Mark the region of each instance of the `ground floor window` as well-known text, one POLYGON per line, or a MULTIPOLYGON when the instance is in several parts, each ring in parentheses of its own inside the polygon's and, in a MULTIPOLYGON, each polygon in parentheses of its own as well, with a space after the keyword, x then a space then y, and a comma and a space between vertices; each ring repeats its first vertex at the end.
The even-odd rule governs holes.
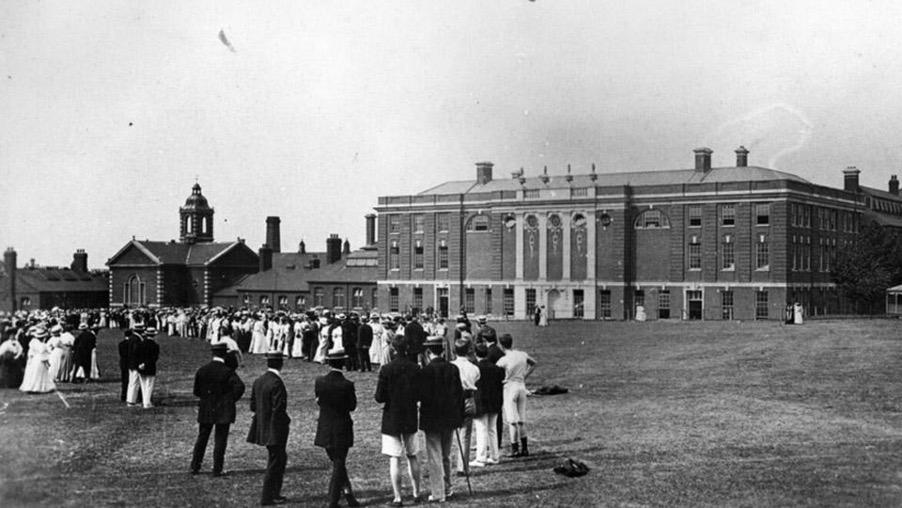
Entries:
POLYGON ((756 319, 768 319, 768 291, 756 291, 756 319))
POLYGON ((306 306, 306 297, 304 296, 297 296, 295 304, 296 308, 300 309, 304 309, 306 306))
POLYGON ((573 291, 573 299, 574 303, 573 314, 575 318, 584 318, 584 293, 582 289, 577 289, 573 291))
POLYGON ((514 290, 511 288, 505 288, 503 295, 503 308, 505 316, 513 316, 515 307, 514 300, 514 290))
POLYGON ((464 309, 466 313, 470 314, 475 313, 475 290, 472 288, 466 288, 465 290, 464 309))
POLYGON ((262 306, 269 305, 270 301, 270 300, 269 296, 265 295, 261 295, 263 296, 260 296, 260 305, 262 306))
POLYGON ((536 300, 536 289, 526 289, 526 308, 527 316, 533 316, 535 312, 536 300))
POLYGON ((662 290, 658 295, 658 319, 669 319, 670 317, 671 296, 669 290, 662 290))
POLYGON ((492 288, 485 288, 485 295, 484 314, 491 314, 493 310, 492 305, 492 288))
POLYGON ((279 298, 279 306, 282 307, 287 307, 288 303, 288 297, 284 295, 280 295, 279 298))
POLYGON ((345 297, 345 292, 344 288, 333 288, 333 299, 332 303, 333 307, 340 307, 344 308, 346 304, 345 297))
POLYGON ((399 312, 399 291, 397 287, 389 289, 389 312, 399 312))
POLYGON ((320 287, 316 287, 313 292, 314 300, 314 306, 320 307, 324 306, 324 292, 325 294, 324 288, 320 287))
POLYGON ((364 293, 362 288, 354 288, 352 291, 352 307, 357 308, 362 308, 364 305, 364 293))
POLYGON ((418 311, 422 309, 423 303, 423 292, 422 288, 413 288, 413 299, 412 306, 418 311))
POLYGON ((734 319, 734 296, 732 290, 726 290, 721 292, 722 300, 722 319, 726 320, 730 320, 734 319))
POLYGON ((600 317, 604 319, 609 319, 612 317, 611 306, 611 294, 610 290, 601 290, 599 299, 600 305, 600 317))

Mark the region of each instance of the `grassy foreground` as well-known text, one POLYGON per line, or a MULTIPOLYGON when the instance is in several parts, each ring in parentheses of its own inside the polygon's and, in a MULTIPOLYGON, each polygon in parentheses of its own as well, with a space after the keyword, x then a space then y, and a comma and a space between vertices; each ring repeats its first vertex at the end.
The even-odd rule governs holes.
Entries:
MULTIPOLYGON (((528 428, 533 456, 474 471, 472 496, 466 494, 464 478, 455 478, 455 496, 448 505, 525 506, 643 506, 902 505, 902 340, 898 321, 865 320, 859 321, 818 321, 790 328, 771 322, 556 323, 541 329, 522 323, 497 323, 497 330, 514 334, 515 345, 530 352, 540 364, 529 385, 557 384, 569 388, 570 394, 530 398, 528 428), (568 479, 550 470, 566 456, 583 460, 593 469, 586 478, 568 479)), ((56 394, 29 395, 0 389, 0 506, 253 506, 259 502, 266 450, 244 443, 251 415, 243 398, 230 439, 225 466, 233 475, 221 479, 210 477, 212 438, 201 476, 187 474, 195 434, 195 400, 191 394, 194 371, 208 359, 208 348, 199 340, 159 337, 161 352, 154 410, 130 409, 120 404, 116 345, 122 333, 104 330, 99 341, 99 359, 106 381, 87 385, 61 385, 68 408, 56 394)), ((313 381, 326 368, 294 360, 283 371, 290 397, 291 430, 284 493, 295 506, 325 506, 329 464, 324 451, 312 446, 317 408, 312 395, 313 381)), ((381 505, 391 500, 387 460, 379 454, 380 406, 373 401, 376 375, 352 373, 360 403, 355 418, 356 445, 348 456, 349 474, 364 505, 381 505)), ((262 358, 250 357, 239 372, 248 385, 265 369, 262 358)))

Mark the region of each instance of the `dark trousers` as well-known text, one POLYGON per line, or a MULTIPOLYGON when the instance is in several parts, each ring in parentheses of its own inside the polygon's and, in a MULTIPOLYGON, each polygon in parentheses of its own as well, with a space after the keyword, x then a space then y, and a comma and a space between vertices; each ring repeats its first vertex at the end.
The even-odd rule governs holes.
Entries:
POLYGON ((354 371, 358 370, 358 364, 357 349, 356 345, 348 345, 345 349, 348 358, 345 365, 347 371, 354 371))
POLYGON ((313 344, 315 338, 308 333, 304 333, 302 336, 302 357, 309 361, 312 361, 315 351, 313 344))
POLYGON ((271 503, 275 498, 280 496, 287 461, 286 444, 272 446, 267 446, 268 454, 268 460, 267 467, 264 479, 262 495, 262 503, 267 504, 271 503))
POLYGON ((329 496, 330 506, 337 506, 342 493, 345 489, 348 495, 352 495, 351 487, 346 467, 346 460, 348 452, 348 448, 326 448, 327 454, 332 463, 332 471, 329 486, 329 496))
POLYGON ((372 366, 370 360, 370 347, 359 347, 357 351, 358 355, 358 364, 361 371, 372 371, 372 366))
MULTIPOLYGON (((224 457, 227 445, 230 424, 215 424, 215 428, 213 459, 213 473, 220 473, 223 469, 224 457)), ((201 423, 199 426, 199 433, 194 447, 191 465, 191 469, 195 471, 199 470, 202 464, 209 437, 214 427, 214 424, 207 424, 201 423)))
POLYGON ((129 369, 124 366, 120 366, 121 376, 121 394, 120 398, 122 402, 126 401, 126 397, 129 380, 129 369))

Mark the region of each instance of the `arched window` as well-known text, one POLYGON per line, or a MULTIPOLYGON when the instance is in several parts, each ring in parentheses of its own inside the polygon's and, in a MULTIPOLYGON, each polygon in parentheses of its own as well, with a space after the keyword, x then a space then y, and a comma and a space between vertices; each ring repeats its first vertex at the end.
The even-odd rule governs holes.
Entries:
POLYGON ((145 294, 145 283, 136 275, 132 275, 124 285, 124 303, 128 305, 143 305, 146 303, 145 294))
POLYGON ((650 209, 639 214, 634 223, 635 229, 650 229, 669 228, 670 226, 668 218, 660 210, 650 209))
POLYGON ((469 220, 466 227, 466 231, 471 232, 483 232, 489 230, 489 220, 488 216, 479 214, 473 217, 469 220))

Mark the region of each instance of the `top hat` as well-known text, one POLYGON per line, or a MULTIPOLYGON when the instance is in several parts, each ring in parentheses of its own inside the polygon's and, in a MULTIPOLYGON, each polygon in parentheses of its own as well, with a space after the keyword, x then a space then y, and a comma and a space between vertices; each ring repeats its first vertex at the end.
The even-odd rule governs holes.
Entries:
POLYGON ((227 352, 228 348, 227 344, 224 342, 219 342, 211 345, 211 352, 216 353, 223 353, 227 352))

